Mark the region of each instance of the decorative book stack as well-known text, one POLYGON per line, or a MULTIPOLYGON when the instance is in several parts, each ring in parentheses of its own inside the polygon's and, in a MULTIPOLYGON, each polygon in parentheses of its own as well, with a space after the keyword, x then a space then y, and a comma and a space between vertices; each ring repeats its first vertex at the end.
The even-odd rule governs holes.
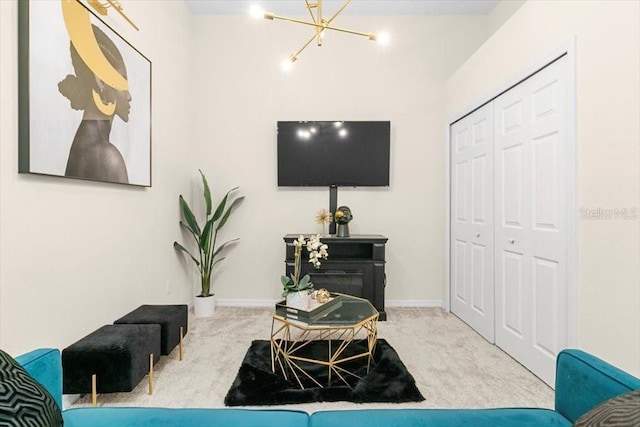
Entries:
POLYGON ((308 310, 304 310, 293 308, 286 306, 286 299, 276 304, 276 315, 285 318, 299 321, 307 323, 313 323, 323 318, 338 308, 342 305, 342 296, 338 294, 331 294, 329 301, 320 304, 316 299, 311 299, 308 310))

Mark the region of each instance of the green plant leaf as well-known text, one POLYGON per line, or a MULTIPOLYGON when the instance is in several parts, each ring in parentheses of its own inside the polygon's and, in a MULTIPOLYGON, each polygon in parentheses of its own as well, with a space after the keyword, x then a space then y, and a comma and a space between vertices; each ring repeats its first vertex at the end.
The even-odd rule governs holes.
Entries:
POLYGON ((223 257, 218 259, 214 262, 213 262, 212 266, 212 270, 214 266, 226 258, 227 257, 223 257))
POLYGON ((183 221, 180 221, 179 224, 188 231, 193 236, 195 241, 197 242, 198 246, 200 246, 199 242, 200 236, 196 235, 189 227, 190 226, 186 225, 183 221))
POLYGON ((236 238, 231 240, 230 240, 222 244, 217 248, 213 254, 214 259, 224 248, 230 244, 232 244, 237 242, 241 239, 237 238, 236 238))
POLYGON ((298 291, 297 290, 297 288, 292 278, 288 277, 285 275, 286 276, 281 276, 281 281, 283 288, 282 297, 286 297, 289 293, 298 291))
POLYGON ((208 254, 210 253, 211 238, 214 220, 210 219, 205 225, 205 226, 200 237, 200 249, 203 253, 208 254))
POLYGON ((228 198, 230 194, 231 193, 239 188, 240 187, 234 187, 226 193, 226 194, 221 201, 217 207, 215 212, 213 216, 214 220, 214 221, 219 219, 223 212, 225 208, 228 198))
POLYGON ((200 267, 200 262, 183 246, 179 243, 178 242, 174 242, 174 248, 182 251, 191 257, 191 258, 196 265, 196 266, 200 267))
POLYGON ((232 208, 238 203, 244 199, 244 195, 233 200, 227 211, 219 222, 217 228, 216 226, 216 230, 220 230, 226 223, 232 211, 232 208))
POLYGON ((285 289, 290 286, 293 282, 291 278, 286 276, 281 276, 281 281, 282 285, 285 289))
POLYGON ((301 279, 298 285, 298 290, 303 290, 308 289, 308 288, 313 286, 310 281, 311 279, 309 275, 307 274, 301 279))
POLYGON ((189 229, 191 230, 193 234, 200 235, 201 232, 196 219, 190 208, 187 203, 184 199, 182 195, 180 195, 179 200, 183 216, 189 229))
POLYGON ((207 219, 211 214, 212 208, 212 203, 210 187, 209 188, 208 182, 204 174, 200 169, 199 171, 200 173, 202 178, 203 188, 203 193, 206 204, 206 215, 207 219))

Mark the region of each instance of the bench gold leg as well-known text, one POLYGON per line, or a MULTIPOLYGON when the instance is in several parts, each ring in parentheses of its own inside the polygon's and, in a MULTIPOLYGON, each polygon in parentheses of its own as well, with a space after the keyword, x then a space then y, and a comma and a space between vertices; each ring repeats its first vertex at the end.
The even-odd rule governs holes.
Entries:
POLYGON ((179 360, 182 361, 183 359, 183 344, 182 346, 183 338, 183 327, 180 327, 180 331, 179 350, 179 360))
POLYGON ((97 378, 96 374, 92 374, 91 380, 92 384, 92 406, 97 406, 97 378))
POLYGON ((153 364, 154 358, 153 353, 151 353, 150 356, 150 365, 148 377, 148 392, 151 396, 153 393, 153 368, 154 362, 153 364))

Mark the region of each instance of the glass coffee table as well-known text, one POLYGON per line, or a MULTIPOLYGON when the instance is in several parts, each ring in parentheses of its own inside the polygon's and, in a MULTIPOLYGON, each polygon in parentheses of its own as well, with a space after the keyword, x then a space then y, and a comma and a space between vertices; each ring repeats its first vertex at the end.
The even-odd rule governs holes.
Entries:
POLYGON ((279 370, 287 380, 292 376, 300 388, 305 389, 303 382, 310 382, 320 387, 331 386, 332 377, 336 377, 350 387, 347 377, 361 378, 353 369, 349 369, 357 359, 366 364, 366 373, 370 371, 377 339, 377 322, 379 314, 369 301, 349 295, 339 294, 342 303, 335 309, 319 319, 312 320, 307 323, 278 314, 273 315, 271 335, 271 352, 272 370, 275 374, 279 370), (326 342, 328 351, 318 354, 306 354, 304 350, 320 339, 326 342), (319 367, 326 367, 329 382, 323 384, 314 376, 313 371, 319 367), (360 340, 360 346, 353 345, 360 340), (360 338, 366 343, 363 347, 360 338))

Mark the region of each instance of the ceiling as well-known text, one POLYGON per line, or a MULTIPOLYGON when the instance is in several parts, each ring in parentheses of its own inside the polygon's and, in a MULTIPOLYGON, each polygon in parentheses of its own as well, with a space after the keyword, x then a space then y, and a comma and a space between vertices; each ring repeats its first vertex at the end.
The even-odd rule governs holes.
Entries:
MULTIPOLYGON (((354 0, 345 10, 342 14, 349 15, 487 15, 499 1, 497 0, 354 0)), ((192 14, 239 15, 248 14, 252 5, 258 5, 265 10, 271 11, 280 15, 306 15, 305 0, 184 0, 192 14)), ((330 13, 340 8, 345 0, 324 0, 323 9, 330 13)))

